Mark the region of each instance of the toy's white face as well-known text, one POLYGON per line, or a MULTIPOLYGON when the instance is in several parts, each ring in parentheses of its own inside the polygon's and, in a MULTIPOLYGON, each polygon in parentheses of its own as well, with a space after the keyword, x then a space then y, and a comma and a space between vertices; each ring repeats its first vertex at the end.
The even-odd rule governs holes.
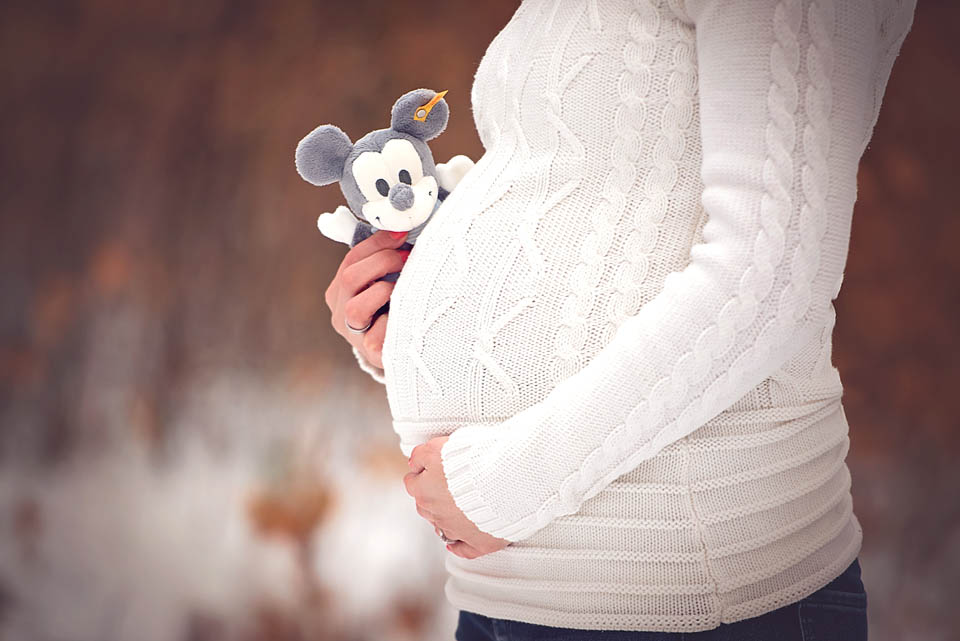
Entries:
POLYGON ((438 198, 438 184, 433 176, 424 176, 421 158, 412 144, 407 140, 398 138, 388 141, 380 152, 363 152, 355 160, 352 166, 352 173, 359 189, 367 201, 362 207, 363 216, 373 227, 394 231, 408 231, 421 224, 431 215, 438 198))

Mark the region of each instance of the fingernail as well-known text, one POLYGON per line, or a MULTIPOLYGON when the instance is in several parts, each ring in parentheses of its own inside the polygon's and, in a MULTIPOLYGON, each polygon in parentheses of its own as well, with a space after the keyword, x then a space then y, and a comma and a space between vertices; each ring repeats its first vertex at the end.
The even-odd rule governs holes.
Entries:
POLYGON ((405 263, 407 260, 409 256, 410 250, 401 250, 400 252, 402 261, 405 263))
POLYGON ((399 239, 405 236, 408 233, 405 231, 389 231, 390 236, 395 239, 399 239))

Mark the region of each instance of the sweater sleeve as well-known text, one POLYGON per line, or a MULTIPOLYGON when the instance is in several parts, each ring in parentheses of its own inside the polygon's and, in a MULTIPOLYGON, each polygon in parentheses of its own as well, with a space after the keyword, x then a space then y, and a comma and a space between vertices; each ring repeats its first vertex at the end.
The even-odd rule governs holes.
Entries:
POLYGON ((544 399, 498 424, 467 424, 451 434, 441 451, 444 474, 455 503, 481 531, 512 541, 524 540, 559 516, 575 513, 583 502, 669 444, 690 434, 774 373, 822 330, 839 289, 847 252, 852 203, 828 201, 829 171, 857 172, 847 164, 862 153, 860 132, 830 140, 833 17, 822 2, 743 0, 732 2, 687 0, 686 8, 695 28, 702 152, 702 203, 708 215, 702 242, 692 246, 688 266, 668 275, 656 296, 623 322, 608 343, 582 369, 557 384, 544 399))
POLYGON ((385 384, 384 370, 375 366, 367 360, 355 346, 352 346, 353 353, 361 369, 369 374, 376 381, 380 383, 385 384))

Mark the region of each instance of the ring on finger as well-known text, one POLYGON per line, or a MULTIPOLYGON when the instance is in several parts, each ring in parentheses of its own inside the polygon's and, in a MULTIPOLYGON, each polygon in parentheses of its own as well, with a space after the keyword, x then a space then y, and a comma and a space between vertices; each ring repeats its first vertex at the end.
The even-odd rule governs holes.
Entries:
POLYGON ((446 535, 443 531, 443 530, 438 528, 439 532, 439 535, 444 542, 447 543, 452 543, 457 541, 460 539, 452 539, 446 536, 446 535))
POLYGON ((373 319, 371 318, 370 322, 366 323, 368 324, 362 328, 355 328, 350 325, 345 316, 344 319, 344 323, 346 328, 351 332, 357 334, 362 334, 369 330, 373 323, 373 319))

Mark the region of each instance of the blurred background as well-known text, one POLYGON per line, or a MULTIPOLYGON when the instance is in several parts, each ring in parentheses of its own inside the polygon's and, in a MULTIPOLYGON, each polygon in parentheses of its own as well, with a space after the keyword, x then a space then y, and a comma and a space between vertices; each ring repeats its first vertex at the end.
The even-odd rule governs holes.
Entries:
MULTIPOLYGON (((417 3, 217 0, 34 2, 0 3, 0 640, 452 640, 456 613, 443 597, 443 546, 402 486, 407 464, 392 430, 383 388, 358 368, 346 342, 332 331, 323 294, 345 250, 316 231, 316 216, 343 202, 337 187, 313 188, 295 173, 292 154, 298 140, 319 123, 337 123, 353 138, 388 124, 389 107, 411 88, 449 89, 450 126, 431 146, 439 162, 461 152, 477 160, 482 153, 469 106, 473 75, 486 47, 517 7, 516 1, 421 0, 417 3)), ((862 162, 849 258, 834 333, 834 360, 844 381, 855 511, 866 531, 860 560, 869 597, 872 640, 955 639, 960 620, 952 600, 960 589, 960 433, 960 339, 960 217, 954 193, 960 92, 960 7, 948 1, 923 0, 893 72, 873 141, 862 162)))

